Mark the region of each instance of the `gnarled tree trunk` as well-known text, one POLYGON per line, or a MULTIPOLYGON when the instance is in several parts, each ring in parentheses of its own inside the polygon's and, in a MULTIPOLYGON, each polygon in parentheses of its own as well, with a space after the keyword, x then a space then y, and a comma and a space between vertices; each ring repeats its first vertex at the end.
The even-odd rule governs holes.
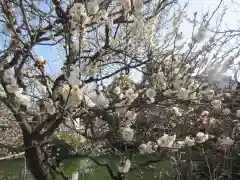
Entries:
POLYGON ((32 173, 33 177, 37 180, 56 180, 56 177, 53 170, 48 162, 47 156, 46 158, 43 151, 43 150, 39 145, 36 140, 33 140, 31 136, 25 134, 23 137, 24 138, 25 154, 26 159, 27 163, 28 170, 32 173))

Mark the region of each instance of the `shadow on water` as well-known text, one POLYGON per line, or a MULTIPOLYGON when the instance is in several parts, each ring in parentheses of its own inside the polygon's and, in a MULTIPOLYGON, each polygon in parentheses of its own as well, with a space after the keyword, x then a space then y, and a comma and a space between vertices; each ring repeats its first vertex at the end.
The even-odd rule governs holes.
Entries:
MULTIPOLYGON (((91 160, 87 159, 70 159, 64 162, 63 167, 66 173, 70 178, 72 180, 96 180, 96 178, 99 180, 110 180, 109 174, 105 168, 95 165, 91 160)), ((0 162, 0 180, 33 180, 30 173, 25 169, 25 164, 24 159, 19 159, 15 160, 11 160, 5 161, 0 162)), ((140 180, 144 179, 159 180, 170 180, 170 177, 168 177, 167 169, 168 165, 166 161, 158 164, 139 169, 135 171, 130 173, 126 176, 126 180, 140 180)), ((120 159, 113 157, 99 157, 98 160, 108 162, 115 172, 117 171, 117 165, 120 159)), ((142 157, 140 158, 135 158, 132 162, 133 167, 137 163, 146 161, 146 157, 142 157)), ((60 176, 58 179, 61 180, 60 176)))

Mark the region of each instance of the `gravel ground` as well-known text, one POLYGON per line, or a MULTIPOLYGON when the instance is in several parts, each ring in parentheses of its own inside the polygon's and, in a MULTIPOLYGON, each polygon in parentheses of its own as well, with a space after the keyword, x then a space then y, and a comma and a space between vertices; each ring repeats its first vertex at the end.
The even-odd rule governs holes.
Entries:
POLYGON ((22 143, 22 135, 21 130, 18 124, 10 111, 5 105, 0 102, 0 157, 9 155, 17 153, 20 151, 20 147, 22 143))

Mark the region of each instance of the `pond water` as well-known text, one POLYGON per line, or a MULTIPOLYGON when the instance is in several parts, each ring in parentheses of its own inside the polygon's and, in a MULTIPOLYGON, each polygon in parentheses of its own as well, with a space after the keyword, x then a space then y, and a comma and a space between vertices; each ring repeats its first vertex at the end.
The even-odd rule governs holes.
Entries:
MULTIPOLYGON (((72 180, 96 180, 96 178, 99 180, 109 180, 111 179, 108 174, 107 170, 103 167, 98 166, 94 164, 91 160, 87 159, 69 159, 63 163, 63 167, 66 173, 70 178, 72 180)), ((26 170, 25 165, 24 159, 19 159, 15 160, 1 161, 0 164, 0 180, 33 180, 30 173, 26 170)), ((126 180, 164 180, 168 180, 172 179, 168 176, 167 169, 168 165, 166 161, 165 163, 161 163, 137 169, 136 171, 130 173, 126 176, 126 180)), ((116 173, 117 170, 117 165, 120 159, 115 158, 111 158, 101 158, 100 161, 107 161, 116 173)), ((132 165, 135 165, 139 163, 144 162, 146 158, 140 158, 132 161, 132 165)), ((60 176, 58 179, 61 180, 60 176)))

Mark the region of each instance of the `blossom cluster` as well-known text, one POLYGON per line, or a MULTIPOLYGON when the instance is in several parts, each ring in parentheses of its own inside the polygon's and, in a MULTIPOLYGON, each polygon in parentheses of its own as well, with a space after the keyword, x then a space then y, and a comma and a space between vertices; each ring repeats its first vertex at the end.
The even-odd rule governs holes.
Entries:
MULTIPOLYGON (((207 130, 218 125, 218 120, 214 113, 218 113, 225 118, 240 118, 240 110, 233 110, 223 103, 223 98, 218 95, 214 87, 205 82, 197 81, 193 76, 193 69, 194 65, 189 62, 185 63, 185 54, 177 55, 172 50, 168 51, 160 52, 158 44, 154 38, 154 34, 157 27, 161 24, 158 20, 160 16, 153 18, 149 17, 145 19, 143 11, 145 10, 143 0, 121 0, 114 5, 115 9, 121 8, 122 15, 115 21, 132 21, 132 23, 120 23, 120 28, 112 28, 113 23, 112 14, 117 14, 115 10, 110 12, 108 8, 101 8, 106 5, 99 0, 95 0, 84 3, 74 2, 69 9, 70 20, 66 23, 70 28, 70 36, 66 39, 70 42, 70 55, 81 60, 73 65, 77 67, 66 68, 68 72, 63 72, 66 81, 59 83, 54 92, 49 92, 51 88, 38 82, 40 100, 44 106, 47 114, 56 114, 63 105, 70 109, 78 108, 82 110, 92 117, 95 113, 90 110, 100 109, 106 114, 110 114, 117 122, 116 132, 120 137, 124 144, 133 143, 138 141, 138 119, 143 110, 142 106, 150 107, 157 106, 161 106, 162 110, 158 114, 158 118, 159 122, 150 121, 151 125, 145 134, 151 136, 150 140, 142 139, 138 142, 139 154, 151 154, 156 152, 160 149, 168 149, 175 152, 183 148, 189 148, 198 144, 208 143, 212 136, 207 130), (140 84, 134 83, 120 83, 112 84, 106 88, 99 85, 102 81, 96 82, 102 78, 104 68, 102 63, 108 61, 101 55, 105 49, 110 63, 117 59, 118 64, 123 64, 127 66, 123 69, 120 75, 122 78, 122 72, 131 67, 134 62, 137 68, 138 61, 152 58, 152 64, 148 63, 141 63, 142 71, 146 76, 140 84), (85 55, 81 48, 87 44, 89 48, 95 43, 85 43, 88 36, 92 36, 87 39, 106 39, 106 44, 111 47, 96 48, 100 57, 95 59, 85 55), (194 134, 188 134, 180 135, 178 126, 192 126, 198 123, 200 126, 194 129, 194 134), (103 25, 111 29, 105 31, 107 37, 102 38, 102 31, 97 38, 92 38, 94 33, 89 34, 95 30, 95 24, 97 29, 103 25), (116 52, 122 52, 122 46, 126 49, 124 53, 127 57, 119 63, 120 55, 114 58, 116 52), (87 78, 92 79, 93 88, 87 89, 87 84, 84 83, 87 78), (150 58, 146 56, 146 47, 149 47, 154 55, 150 58), (152 127, 158 128, 158 132, 150 134, 152 127), (109 33, 112 29, 116 30, 116 38, 109 33), (126 32, 130 32, 130 38, 126 38, 126 32), (57 98, 54 98, 49 95, 53 95, 61 95, 57 98), (122 45, 122 41, 125 37, 127 42, 122 45), (136 45, 141 41, 139 49, 136 45), (167 127, 172 131, 164 131, 167 127), (202 103, 207 106, 202 108, 202 103), (120 47, 113 49, 119 45, 120 47), (78 58, 76 54, 80 54, 78 58), (163 128, 164 132, 160 132, 163 128)), ((4 70, 3 79, 5 92, 14 95, 20 104, 29 107, 33 104, 30 98, 18 85, 15 73, 14 68, 4 70)), ((206 26, 201 26, 192 38, 193 41, 189 48, 205 39, 207 31, 206 26)), ((174 36, 175 40, 179 41, 183 39, 183 35, 178 29, 178 20, 182 21, 180 16, 174 19, 173 26, 173 30, 170 34, 174 36)), ((233 136, 225 136, 218 139, 218 143, 225 148, 230 146, 234 146, 235 141, 233 136)), ((119 172, 126 173, 130 170, 131 162, 128 158, 118 168, 119 172)), ((81 124, 77 129, 81 134, 85 134, 85 128, 90 128, 81 124)), ((100 119, 106 123, 107 121, 101 115, 100 119)), ((86 141, 85 137, 82 136, 81 143, 86 141)), ((39 57, 39 61, 44 61, 44 57, 39 57)), ((18 26, 14 25, 13 29, 15 32, 18 26)), ((230 94, 225 94, 225 98, 229 98, 230 94)), ((76 111, 67 111, 70 115, 76 111)), ((86 131, 90 138, 91 135, 90 131, 86 131)), ((89 50, 91 54, 95 47, 89 50)), ((103 44, 101 40, 97 44, 103 44)))
POLYGON ((30 96, 26 95, 23 91, 23 88, 20 88, 17 83, 17 80, 15 76, 15 72, 14 68, 10 68, 5 70, 3 76, 3 80, 6 85, 6 89, 7 93, 9 93, 14 94, 16 98, 20 104, 21 105, 25 105, 23 106, 30 107, 31 105, 31 101, 30 96))

